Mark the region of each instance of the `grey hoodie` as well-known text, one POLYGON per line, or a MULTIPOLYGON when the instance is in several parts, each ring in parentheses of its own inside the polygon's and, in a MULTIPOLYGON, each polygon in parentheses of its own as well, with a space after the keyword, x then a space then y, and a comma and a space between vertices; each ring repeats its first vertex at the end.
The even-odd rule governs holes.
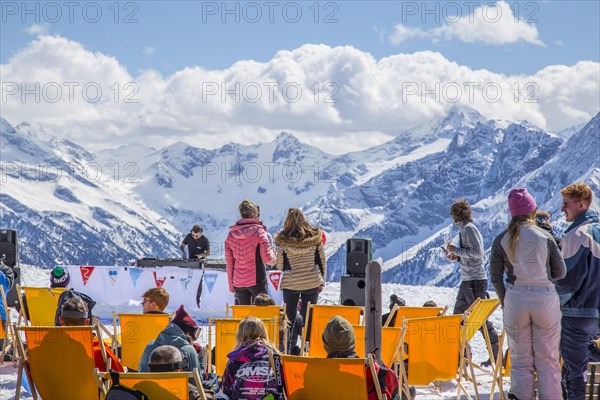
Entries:
POLYGON ((457 224, 460 232, 459 237, 459 246, 456 246, 455 254, 459 257, 460 273, 463 281, 483 280, 487 280, 487 274, 484 267, 485 259, 485 254, 482 235, 472 222, 462 221, 457 224))

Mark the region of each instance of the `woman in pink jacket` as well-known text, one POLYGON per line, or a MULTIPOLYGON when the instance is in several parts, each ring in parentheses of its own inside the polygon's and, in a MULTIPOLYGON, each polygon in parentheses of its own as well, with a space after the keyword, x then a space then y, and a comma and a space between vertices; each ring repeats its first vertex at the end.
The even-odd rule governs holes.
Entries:
POLYGON ((238 207, 241 217, 231 228, 225 243, 226 266, 230 291, 236 295, 237 301, 240 305, 252 305, 255 298, 260 292, 268 295, 265 264, 272 265, 276 264, 276 254, 273 248, 266 228, 259 219, 260 215, 259 206, 248 200, 243 200, 238 207))

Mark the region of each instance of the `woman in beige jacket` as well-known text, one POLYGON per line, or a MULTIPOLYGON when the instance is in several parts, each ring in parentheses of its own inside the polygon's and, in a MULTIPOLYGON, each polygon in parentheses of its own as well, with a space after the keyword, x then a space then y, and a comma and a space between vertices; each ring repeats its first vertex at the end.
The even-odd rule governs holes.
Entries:
MULTIPOLYGON (((297 321, 296 316, 299 300, 301 300, 301 308, 300 315, 305 322, 308 303, 317 304, 319 294, 323 289, 326 276, 326 261, 322 241, 322 231, 310 225, 299 208, 290 208, 282 230, 275 235, 275 241, 279 248, 277 255, 277 268, 284 271, 281 283, 288 321, 297 321)), ((292 327, 293 334, 290 335, 290 349, 293 350, 300 329, 292 327)))

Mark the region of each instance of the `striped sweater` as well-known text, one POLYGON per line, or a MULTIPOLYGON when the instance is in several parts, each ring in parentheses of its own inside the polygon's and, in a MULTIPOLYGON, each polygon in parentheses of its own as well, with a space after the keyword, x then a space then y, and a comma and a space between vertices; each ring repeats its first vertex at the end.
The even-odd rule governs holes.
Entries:
POLYGON ((277 255, 277 268, 284 271, 284 273, 281 284, 281 289, 296 290, 307 290, 316 288, 324 284, 326 275, 326 260, 322 243, 322 234, 319 228, 315 235, 304 239, 299 239, 292 237, 283 236, 281 232, 275 235, 275 241, 279 248, 277 255))

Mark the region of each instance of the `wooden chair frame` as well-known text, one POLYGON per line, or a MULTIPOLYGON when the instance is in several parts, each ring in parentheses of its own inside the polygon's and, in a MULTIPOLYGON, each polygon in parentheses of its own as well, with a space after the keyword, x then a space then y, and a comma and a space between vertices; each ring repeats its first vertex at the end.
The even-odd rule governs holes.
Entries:
POLYGON ((254 316, 260 318, 276 318, 278 326, 284 329, 278 329, 276 333, 277 337, 273 341, 277 343, 277 348, 287 354, 287 349, 288 333, 287 324, 283 325, 282 316, 286 322, 286 306, 285 303, 281 306, 276 305, 270 306, 242 305, 232 305, 226 304, 226 318, 243 318, 247 316, 254 316), (281 334, 279 330, 283 330, 283 348, 280 348, 279 343, 281 334), (250 311, 247 313, 242 312, 243 315, 235 315, 237 310, 243 310, 246 309, 250 311), (277 313, 272 312, 270 313, 265 313, 264 310, 274 310, 277 309, 277 313), (253 312, 253 307, 258 307, 257 312, 253 312), (273 314, 271 315, 264 315, 266 314, 273 314), (231 310, 231 316, 229 315, 231 310))
MULTIPOLYGON (((0 285, 0 299, 6 311, 7 318, 5 322, 6 326, 6 330, 3 326, 0 326, 0 330, 2 330, 3 334, 3 340, 3 344, 0 350, 0 363, 2 362, 10 347, 13 346, 14 348, 14 337, 15 337, 11 320, 10 312, 3 287, 0 285)), ((2 325, 1 322, 0 320, 0 325, 2 325)))
MULTIPOLYGON (((468 399, 472 400, 472 398, 465 388, 462 381, 463 373, 462 367, 464 363, 464 350, 463 346, 464 342, 462 338, 465 333, 465 328, 464 325, 458 327, 460 336, 457 340, 456 345, 456 350, 458 352, 458 364, 456 367, 456 374, 454 379, 457 385, 457 392, 456 399, 460 399, 463 392, 466 395, 468 399)), ((409 323, 418 323, 428 321, 434 321, 439 318, 455 318, 458 316, 438 316, 440 317, 435 317, 408 319, 404 318, 403 321, 401 343, 406 343, 409 323)), ((413 400, 410 394, 407 371, 403 362, 399 362, 399 384, 400 390, 408 399, 413 400)), ((408 358, 410 367, 410 360, 411 346, 414 350, 414 343, 409 343, 408 354, 406 353, 404 344, 400 346, 398 359, 401 360, 408 358)), ((477 392, 476 393, 476 399, 479 399, 477 392)), ((471 367, 471 373, 474 373, 472 369, 471 367)), ((461 325, 459 321, 457 325, 461 325)))
MULTIPOLYGON (((288 355, 280 355, 282 362, 284 372, 286 360, 290 361, 299 360, 310 360, 313 362, 320 360, 330 363, 342 364, 347 363, 354 365, 362 362, 363 368, 365 368, 365 395, 364 400, 368 399, 367 389, 368 390, 366 377, 367 369, 372 375, 375 388, 378 400, 383 400, 383 395, 377 377, 373 356, 371 354, 366 358, 343 358, 337 359, 304 357, 288 355)), ((285 385, 285 377, 282 381, 284 385, 284 399, 293 399, 288 395, 288 391, 285 385)), ((270 356, 272 368, 275 374, 277 370, 274 366, 273 356, 270 352, 270 356)), ((334 381, 335 379, 335 375, 330 375, 334 381)), ((282 379, 276 375, 276 379, 282 379)))
MULTIPOLYGON (((360 306, 327 305, 314 305, 309 303, 307 309, 306 319, 302 334, 302 352, 304 356, 310 356, 311 352, 310 348, 306 351, 306 345, 309 329, 311 330, 311 338, 314 338, 313 333, 314 318, 312 318, 312 314, 315 309, 321 309, 326 310, 328 309, 333 310, 338 308, 342 308, 348 310, 352 310, 359 311, 360 313, 359 319, 358 323, 353 323, 356 321, 348 321, 352 324, 356 325, 360 325, 362 318, 360 317, 364 315, 364 307, 360 306), (310 319, 311 324, 307 323, 310 319)), ((332 318, 336 313, 330 313, 332 318)), ((313 344, 316 342, 312 339, 313 344)), ((324 325, 322 328, 324 329, 324 325)))
MULTIPOLYGON (((215 329, 215 358, 217 355, 217 344, 218 344, 216 328, 216 321, 222 321, 235 323, 237 324, 236 333, 239 326, 239 324, 244 318, 237 319, 231 318, 210 318, 208 322, 208 326, 210 330, 215 329)), ((206 367, 208 371, 213 362, 212 357, 212 350, 213 346, 212 339, 213 336, 211 331, 208 336, 209 340, 208 343, 208 347, 211 351, 207 351, 206 367)), ((269 322, 273 324, 275 330, 278 330, 277 319, 275 318, 270 319, 262 318, 260 319, 264 322, 269 322)), ((222 366, 224 368, 217 368, 217 364, 215 359, 215 368, 217 369, 216 373, 221 375, 226 365, 222 366)), ((271 341, 271 342, 276 348, 278 344, 276 344, 271 341)), ((269 330, 267 326, 267 333, 269 333, 269 330)))
MULTIPOLYGON (((185 378, 187 387, 189 379, 193 379, 200 395, 200 400, 207 400, 203 389, 202 382, 198 369, 194 367, 194 370, 190 372, 153 372, 141 373, 137 372, 117 373, 120 377, 128 377, 156 382, 158 380, 167 378, 180 377, 185 378)), ((105 398, 112 385, 110 374, 109 372, 101 372, 96 368, 94 370, 94 374, 102 399, 105 398)), ((186 399, 187 397, 187 391, 186 393, 186 399)))
MULTIPOLYGON (((92 338, 95 333, 100 343, 100 348, 106 370, 110 367, 105 349, 102 343, 101 331, 97 326, 73 327, 59 327, 23 326, 19 327, 13 324, 13 329, 15 333, 16 346, 19 353, 19 358, 18 369, 15 399, 20 398, 20 393, 22 382, 22 375, 24 371, 30 384, 34 400, 38 399, 36 384, 33 378, 31 370, 29 365, 28 350, 26 350, 20 335, 21 331, 25 331, 62 330, 67 331, 74 328, 80 328, 89 329, 91 332, 92 338)), ((65 370, 65 374, 69 374, 69 372, 65 370)))

